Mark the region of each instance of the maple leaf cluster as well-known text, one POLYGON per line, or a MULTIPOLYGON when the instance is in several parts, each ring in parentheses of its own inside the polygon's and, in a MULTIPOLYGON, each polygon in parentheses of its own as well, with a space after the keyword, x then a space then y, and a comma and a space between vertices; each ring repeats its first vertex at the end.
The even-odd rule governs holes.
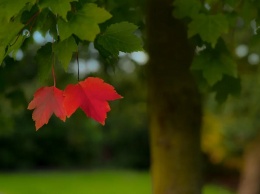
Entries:
POLYGON ((29 111, 34 109, 32 117, 35 122, 36 131, 40 128, 45 124, 47 124, 53 113, 64 122, 68 116, 68 118, 79 108, 81 108, 87 116, 91 118, 104 125, 107 114, 110 110, 110 107, 108 101, 114 100, 122 98, 115 90, 114 87, 104 82, 101 78, 90 77, 76 84, 70 84, 66 87, 64 91, 59 89, 54 86, 48 87, 42 87, 35 92, 33 100, 29 103, 28 107, 29 111))

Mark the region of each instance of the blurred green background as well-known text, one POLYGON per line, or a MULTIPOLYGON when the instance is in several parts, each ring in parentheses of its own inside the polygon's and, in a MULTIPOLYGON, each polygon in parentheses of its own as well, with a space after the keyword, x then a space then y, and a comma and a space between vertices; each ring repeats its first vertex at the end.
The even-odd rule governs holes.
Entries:
MULTIPOLYGON (((49 122, 36 132, 31 111, 27 110, 28 103, 31 99, 36 89, 42 85, 43 81, 37 78, 37 68, 33 68, 34 58, 29 54, 20 61, 16 61, 11 58, 6 59, 6 66, 0 69, 0 100, 0 121, 1 125, 0 136, 0 192, 7 194, 31 194, 35 193, 39 194, 64 193, 112 194, 121 193, 151 193, 152 189, 149 172, 150 159, 149 144, 149 136, 147 122, 146 92, 145 81, 145 67, 144 63, 148 56, 144 53, 135 53, 131 55, 122 54, 118 66, 114 69, 106 69, 96 57, 90 54, 87 62, 82 62, 82 66, 98 66, 94 73, 89 70, 81 71, 82 77, 91 76, 98 76, 113 85, 124 98, 110 103, 111 107, 105 126, 102 126, 96 122, 86 117, 80 109, 64 123, 55 117, 51 118, 49 122), (90 61, 94 64, 86 63, 90 61)), ((204 194, 227 193, 235 192, 238 182, 244 146, 256 132, 254 125, 248 130, 242 130, 244 125, 234 121, 239 127, 230 124, 229 118, 234 119, 234 115, 226 111, 234 111, 232 106, 234 99, 228 102, 228 110, 224 109, 216 103, 212 96, 205 96, 205 108, 204 129, 202 135, 202 147, 204 151, 204 160, 203 167, 205 175, 205 185, 203 190, 204 194), (241 131, 240 137, 244 138, 244 141, 237 141, 237 134, 231 129, 235 128, 241 131)), ((59 88, 63 88, 69 83, 77 82, 77 77, 72 73, 66 74, 57 66, 57 84, 59 88)), ((43 84, 52 85, 52 79, 47 79, 43 84)), ((87 48, 91 54, 93 50, 91 45, 87 48)), ((246 79, 245 84, 250 84, 250 79, 246 79)), ((249 105, 241 104, 241 109, 249 105)), ((243 117, 243 112, 235 110, 243 117)), ((71 68, 75 64, 71 61, 71 68)), ((239 122, 244 122, 240 118, 239 122)))
MULTIPOLYGON (((5 67, 0 68, 0 107, 0 121, 1 125, 0 136, 0 192, 7 194, 31 194, 35 193, 39 194, 64 193, 112 194, 121 193, 151 193, 152 189, 149 172, 150 161, 148 123, 147 118, 145 75, 145 64, 148 56, 144 53, 135 53, 128 55, 122 53, 118 65, 115 69, 108 69, 98 60, 98 56, 91 54, 93 48, 90 44, 89 48, 81 48, 88 50, 88 61, 81 61, 83 66, 98 67, 94 72, 89 70, 81 71, 82 78, 88 76, 98 76, 114 86, 119 93, 125 97, 120 100, 111 102, 111 110, 108 114, 105 126, 101 125, 85 116, 81 109, 64 123, 53 116, 48 123, 36 132, 32 116, 32 111, 27 110, 27 106, 37 88, 43 84, 52 85, 52 78, 42 81, 37 78, 37 67, 33 66, 34 57, 28 48, 26 56, 19 62, 11 58, 7 58, 5 67)), ((239 170, 236 165, 225 165, 233 159, 233 153, 243 144, 232 145, 236 149, 223 148, 222 143, 230 142, 223 139, 233 137, 230 130, 222 137, 221 119, 217 117, 218 106, 213 98, 205 96, 205 123, 211 127, 206 127, 202 135, 205 162, 203 166, 206 176, 204 190, 204 194, 229 193, 236 188, 239 170), (210 137, 214 139, 209 141, 210 137)), ((63 72, 60 66, 56 66, 57 87, 63 88, 69 83, 77 83, 77 76, 73 74, 73 70, 68 74, 63 72)), ((72 59, 71 65, 73 69, 74 62, 72 59)), ((238 156, 241 160, 241 149, 238 156)))
MULTIPOLYGON (((32 117, 32 111, 27 110, 28 103, 32 100, 33 94, 40 86, 53 84, 51 77, 44 80, 39 80, 38 68, 35 61, 35 50, 48 41, 49 35, 35 33, 38 37, 38 43, 26 42, 21 51, 24 55, 18 61, 9 56, 5 61, 5 65, 0 67, 0 194, 47 194, 58 193, 117 194, 122 193, 147 194, 152 192, 149 169, 150 165, 149 137, 146 100, 146 79, 145 70, 148 57, 144 52, 128 54, 120 53, 119 63, 114 67, 106 66, 92 45, 82 46, 80 53, 80 79, 90 76, 98 76, 115 87, 124 98, 110 103, 111 107, 105 126, 103 126, 88 118, 79 110, 65 123, 54 117, 36 133, 32 117)), ((203 127, 201 142, 204 160, 202 165, 205 176, 203 194, 222 194, 235 193, 240 183, 240 175, 243 171, 243 165, 249 158, 257 162, 251 165, 258 166, 260 147, 259 143, 260 115, 260 106, 258 102, 260 97, 259 50, 260 39, 257 35, 252 42, 247 42, 246 38, 249 32, 242 28, 236 31, 237 43, 234 49, 234 54, 238 62, 242 88, 240 97, 231 97, 223 104, 215 103, 214 94, 204 94, 203 98, 204 110, 203 127)), ((63 89, 69 83, 77 83, 77 75, 75 57, 70 64, 69 73, 64 73, 61 66, 56 65, 57 87, 63 89)))

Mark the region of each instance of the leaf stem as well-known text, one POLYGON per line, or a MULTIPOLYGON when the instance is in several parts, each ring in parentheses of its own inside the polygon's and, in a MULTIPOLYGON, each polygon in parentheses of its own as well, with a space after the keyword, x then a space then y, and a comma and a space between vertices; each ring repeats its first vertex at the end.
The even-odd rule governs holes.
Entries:
POLYGON ((35 18, 39 15, 40 11, 39 9, 26 23, 25 26, 29 25, 32 21, 34 21, 35 18))
MULTIPOLYGON (((26 22, 25 26, 29 25, 32 21, 32 23, 30 27, 29 32, 31 32, 33 26, 36 20, 36 17, 40 14, 40 10, 39 10, 26 22)), ((13 46, 18 40, 21 35, 21 34, 24 29, 23 27, 17 35, 13 43, 9 43, 9 46, 13 46)))
POLYGON ((20 32, 16 37, 16 38, 13 43, 10 43, 9 46, 13 46, 18 40, 21 34, 20 32))
POLYGON ((54 85, 55 88, 56 86, 56 82, 55 71, 54 67, 55 61, 55 57, 53 52, 52 57, 52 73, 54 85))
POLYGON ((78 76, 77 74, 78 78, 78 83, 79 81, 79 71, 80 73, 79 64, 79 54, 77 49, 76 56, 77 63, 78 69, 78 76))
MULTIPOLYGON (((56 53, 52 52, 52 75, 53 77, 54 87, 56 87, 56 82, 55 71, 54 67, 55 61, 55 54, 56 53)), ((54 43, 54 39, 53 37, 52 44, 52 51, 55 49, 53 49, 54 43)))

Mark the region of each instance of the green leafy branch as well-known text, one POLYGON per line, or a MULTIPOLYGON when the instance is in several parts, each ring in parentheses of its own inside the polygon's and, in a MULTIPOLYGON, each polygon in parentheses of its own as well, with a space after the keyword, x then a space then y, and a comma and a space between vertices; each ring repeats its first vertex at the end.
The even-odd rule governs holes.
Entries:
MULTIPOLYGON (((51 68, 51 61, 49 56, 54 55, 62 65, 66 71, 73 55, 77 50, 79 44, 88 44, 95 41, 95 45, 101 56, 106 57, 112 56, 116 60, 120 51, 125 52, 130 52, 142 50, 142 45, 140 40, 134 33, 138 27, 131 23, 125 22, 112 24, 104 23, 113 17, 108 11, 94 3, 87 1, 81 1, 61 0, 55 1, 49 0, 29 1, 23 0, 16 5, 15 9, 4 15, 0 15, 3 18, 0 21, 4 22, 5 28, 0 30, 0 40, 4 40, 0 44, 0 53, 6 53, 0 57, 1 63, 7 55, 11 52, 15 53, 23 44, 24 38, 20 38, 23 32, 28 34, 37 31, 44 33, 50 32, 54 39, 53 46, 44 45, 37 53, 36 61, 39 65, 40 79, 45 79, 51 68), (14 29, 12 34, 7 31, 8 27, 14 29), (102 22, 105 30, 101 30, 99 26, 102 22), (110 41, 113 42, 113 46, 108 45, 110 41), (28 32, 24 30, 28 27, 28 32)), ((11 2, 10 4, 7 0, 3 5, 8 9, 15 5, 11 2)))

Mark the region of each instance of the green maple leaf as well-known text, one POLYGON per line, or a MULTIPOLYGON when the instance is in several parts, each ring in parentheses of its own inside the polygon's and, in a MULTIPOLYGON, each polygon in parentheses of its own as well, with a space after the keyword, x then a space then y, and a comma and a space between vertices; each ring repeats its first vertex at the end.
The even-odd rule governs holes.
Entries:
POLYGON ((18 51, 21 47, 23 43, 26 38, 25 36, 20 36, 16 38, 18 39, 14 41, 16 41, 13 45, 9 45, 8 52, 9 53, 11 54, 14 59, 16 59, 16 55, 18 51))
POLYGON ((215 92, 216 92, 215 99, 220 103, 221 103, 225 102, 229 95, 236 96, 237 96, 240 94, 241 90, 241 81, 239 78, 235 78, 231 76, 224 75, 221 81, 217 82, 212 88, 212 91, 215 92))
POLYGON ((191 17, 191 18, 197 15, 199 12, 201 8, 201 2, 197 0, 175 0, 173 4, 174 7, 173 14, 176 18, 180 18, 191 17))
POLYGON ((114 64, 117 62, 119 57, 118 58, 118 54, 114 54, 103 48, 103 46, 97 43, 97 38, 94 43, 95 48, 98 50, 100 55, 108 65, 112 65, 113 69, 114 68, 114 64))
POLYGON ((68 22, 64 22, 66 21, 59 19, 58 24, 59 32, 61 40, 63 40, 69 37, 73 34, 77 35, 81 40, 95 41, 94 40, 95 38, 98 33, 100 33, 100 29, 98 25, 98 24, 102 23, 112 17, 111 14, 104 9, 99 7, 98 8, 96 4, 90 3, 88 3, 83 6, 81 10, 79 10, 72 16, 68 22))
POLYGON ((68 66, 72 56, 72 53, 77 51, 78 48, 76 43, 73 37, 69 37, 69 38, 55 44, 53 49, 54 53, 58 58, 58 59, 61 63, 65 70, 67 70, 68 66))
POLYGON ((250 22, 258 17, 259 17, 258 8, 259 10, 258 6, 255 3, 260 1, 245 1, 244 3, 243 1, 243 6, 240 6, 237 11, 239 12, 240 18, 241 16, 246 24, 245 25, 249 24, 250 22))
POLYGON ((16 16, 26 5, 28 3, 33 3, 36 1, 34 0, 21 0, 17 1, 11 0, 1 0, 0 3, 1 10, 0 15, 0 20, 10 21, 11 18, 16 16))
POLYGON ((0 45, 0 62, 1 60, 0 65, 1 66, 3 61, 6 56, 6 52, 5 54, 6 48, 4 46, 0 45))
POLYGON ((131 53, 130 52, 138 51, 142 50, 142 46, 141 41, 134 33, 137 29, 137 26, 131 23, 125 22, 120 22, 122 23, 113 24, 108 27, 105 31, 105 32, 99 35, 97 39, 97 43, 101 45, 104 49, 108 51, 113 55, 117 56, 119 53, 119 51, 131 53))
POLYGON ((42 9, 47 7, 48 8, 55 14, 57 14, 61 16, 62 18, 66 20, 67 12, 71 10, 71 7, 70 2, 73 0, 54 0, 56 1, 50 0, 41 0, 39 4, 39 7, 42 9))
POLYGON ((9 48, 19 44, 16 39, 19 39, 21 35, 20 34, 23 27, 24 26, 20 23, 19 19, 17 19, 11 22, 4 22, 2 21, 1 25, 5 26, 1 28, 0 29, 0 65, 6 56, 10 52, 9 48), (10 30, 11 29, 13 30, 10 30))
POLYGON ((191 37, 197 34, 199 34, 202 40, 207 42, 211 44, 214 48, 216 44, 218 39, 223 33, 227 33, 228 31, 228 20, 223 14, 211 15, 200 14, 196 16, 188 26, 188 36, 191 37))
POLYGON ((58 32, 61 40, 64 40, 70 37, 73 33, 73 29, 71 29, 71 27, 70 23, 67 22, 62 19, 59 19, 57 23, 58 27, 58 32))
POLYGON ((49 76, 51 71, 53 57, 52 52, 52 43, 47 43, 47 44, 41 47, 37 52, 36 59, 38 68, 38 72, 39 80, 42 81, 46 80, 49 76))
POLYGON ((49 31, 52 36, 56 39, 57 34, 56 23, 56 16, 48 9, 43 9, 40 13, 37 19, 37 24, 36 22, 35 28, 39 31, 44 35, 49 31))
POLYGON ((237 77, 237 69, 236 64, 232 58, 228 54, 224 53, 218 54, 214 54, 207 52, 203 53, 202 53, 198 56, 196 56, 191 67, 192 70, 198 70, 202 71, 202 74, 210 86, 212 86, 222 79, 224 75, 228 75, 233 77, 237 77))
POLYGON ((232 7, 234 7, 238 4, 240 3, 236 0, 225 0, 225 3, 232 7))
POLYGON ((29 10, 32 6, 32 2, 35 2, 35 0, 22 0, 17 2, 13 1, 0 0, 0 5, 3 10, 1 11, 0 16, 0 24, 3 28, 0 28, 0 63, 0 65, 8 53, 9 54, 11 52, 15 52, 19 49, 23 42, 24 38, 22 34, 22 30, 24 26, 21 22, 21 17, 23 12, 29 10))

